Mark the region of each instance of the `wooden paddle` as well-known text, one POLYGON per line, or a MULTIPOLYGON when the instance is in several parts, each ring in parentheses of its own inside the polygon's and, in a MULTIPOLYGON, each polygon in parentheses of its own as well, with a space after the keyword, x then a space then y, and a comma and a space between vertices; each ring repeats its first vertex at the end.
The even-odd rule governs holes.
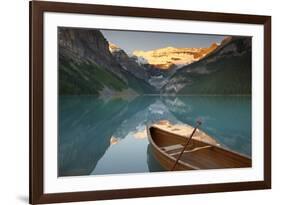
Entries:
POLYGON ((171 171, 174 171, 175 168, 182 155, 184 152, 184 151, 188 145, 191 140, 197 129, 202 123, 202 122, 198 120, 197 123, 197 124, 190 136, 187 141, 185 145, 184 146, 184 147, 176 160, 175 163, 172 168, 171 171))

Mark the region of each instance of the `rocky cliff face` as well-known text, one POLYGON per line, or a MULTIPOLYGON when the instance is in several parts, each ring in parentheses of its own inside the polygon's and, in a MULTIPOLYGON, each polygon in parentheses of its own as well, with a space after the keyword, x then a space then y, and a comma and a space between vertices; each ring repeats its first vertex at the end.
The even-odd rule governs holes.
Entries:
POLYGON ((251 37, 230 37, 232 38, 227 38, 211 53, 195 63, 185 66, 180 69, 170 77, 169 82, 165 85, 161 91, 164 94, 251 94, 251 37))
POLYGON ((148 82, 149 78, 150 77, 148 72, 146 71, 146 67, 139 63, 133 58, 130 57, 125 53, 126 52, 114 44, 110 43, 109 44, 109 49, 111 53, 114 57, 117 62, 126 70, 137 77, 138 78, 148 82))
POLYGON ((110 95, 126 93, 127 94, 133 94, 154 91, 153 87, 138 79, 125 70, 121 66, 112 55, 109 49, 109 44, 102 34, 99 30, 90 29, 59 28, 58 34, 59 40, 59 90, 61 95, 68 94, 87 94, 110 95))
POLYGON ((217 44, 213 43, 209 48, 179 48, 169 47, 157 49, 156 50, 144 51, 138 50, 133 52, 133 56, 134 55, 138 57, 143 58, 151 65, 156 68, 167 70, 168 69, 181 67, 189 64, 199 60, 217 48, 217 44))
POLYGON ((61 28, 59 30, 59 41, 60 55, 71 58, 75 62, 79 64, 86 61, 95 63, 113 73, 121 78, 125 80, 121 73, 121 69, 117 62, 113 59, 108 47, 108 43, 100 31, 92 29, 91 30, 85 29, 61 28))

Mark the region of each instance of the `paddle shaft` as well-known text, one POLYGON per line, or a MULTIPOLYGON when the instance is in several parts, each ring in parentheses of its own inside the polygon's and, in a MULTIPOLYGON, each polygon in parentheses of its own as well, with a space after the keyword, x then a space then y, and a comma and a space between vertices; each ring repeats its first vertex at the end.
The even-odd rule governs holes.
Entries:
POLYGON ((184 152, 184 151, 188 145, 197 129, 201 124, 202 123, 197 123, 197 126, 196 126, 188 139, 188 140, 184 146, 184 147, 181 152, 177 159, 176 159, 175 163, 172 168, 171 171, 172 171, 177 167, 175 166, 179 163, 178 162, 183 154, 184 152))

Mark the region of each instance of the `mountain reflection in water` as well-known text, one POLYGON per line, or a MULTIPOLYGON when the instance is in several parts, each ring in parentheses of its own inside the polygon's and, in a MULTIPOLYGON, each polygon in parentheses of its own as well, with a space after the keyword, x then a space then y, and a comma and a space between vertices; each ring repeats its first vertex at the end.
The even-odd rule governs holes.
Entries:
POLYGON ((251 97, 247 96, 163 96, 140 96, 133 98, 114 98, 105 100, 94 96, 61 96, 59 99, 59 137, 58 158, 59 176, 72 176, 110 174, 151 172, 164 171, 158 163, 152 156, 146 134, 146 125, 160 120, 167 120, 174 124, 188 124, 193 125, 196 119, 200 118, 203 122, 201 129, 216 139, 222 145, 239 152, 249 155, 251 155, 251 97))

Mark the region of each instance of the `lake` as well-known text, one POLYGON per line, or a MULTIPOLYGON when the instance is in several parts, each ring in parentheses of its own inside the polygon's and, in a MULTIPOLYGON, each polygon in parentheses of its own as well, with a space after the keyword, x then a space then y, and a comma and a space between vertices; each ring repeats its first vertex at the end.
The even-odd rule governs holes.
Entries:
POLYGON ((251 96, 136 96, 108 98, 103 99, 97 96, 59 96, 59 119, 58 160, 58 176, 65 176, 95 175, 108 174, 135 173, 164 171, 152 155, 150 149, 145 130, 146 125, 161 120, 168 120, 174 124, 189 124, 193 126, 198 118, 204 123, 199 128, 214 138, 223 146, 238 152, 251 156, 251 96))

